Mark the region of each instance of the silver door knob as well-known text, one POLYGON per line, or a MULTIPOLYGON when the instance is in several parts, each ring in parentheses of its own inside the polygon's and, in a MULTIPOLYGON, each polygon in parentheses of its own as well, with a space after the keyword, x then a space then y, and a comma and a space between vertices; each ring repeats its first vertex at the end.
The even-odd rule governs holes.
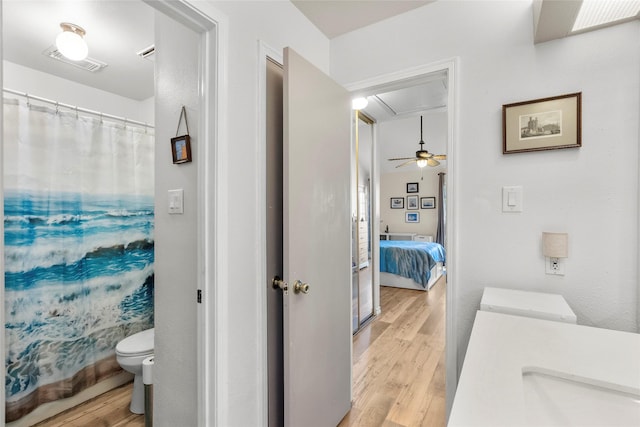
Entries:
POLYGON ((301 282, 300 280, 296 280, 294 284, 294 293, 299 293, 308 294, 310 288, 309 284, 301 282))

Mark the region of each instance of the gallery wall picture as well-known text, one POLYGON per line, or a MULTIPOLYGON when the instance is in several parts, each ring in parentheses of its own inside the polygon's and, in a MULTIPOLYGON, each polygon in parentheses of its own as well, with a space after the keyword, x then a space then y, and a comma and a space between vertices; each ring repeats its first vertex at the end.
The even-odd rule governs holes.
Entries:
POLYGON ((406 212, 405 215, 405 222, 408 223, 419 223, 420 221, 420 216, 419 212, 406 212))
POLYGON ((436 206, 435 197, 422 197, 421 200, 421 209, 435 209, 436 206))
POLYGON ((391 197, 390 200, 390 208, 393 209, 404 209, 404 197, 391 197))
POLYGON ((406 192, 409 193, 418 193, 419 191, 419 184, 417 183, 407 183, 406 186, 406 192))
POLYGON ((419 208, 418 203, 418 196, 416 195, 412 196, 407 196, 407 209, 412 210, 416 210, 419 208))

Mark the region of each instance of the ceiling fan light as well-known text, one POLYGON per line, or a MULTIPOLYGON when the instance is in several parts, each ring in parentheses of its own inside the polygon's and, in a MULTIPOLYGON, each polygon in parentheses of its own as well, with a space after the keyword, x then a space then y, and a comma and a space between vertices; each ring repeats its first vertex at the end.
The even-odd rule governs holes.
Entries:
POLYGON ((428 161, 423 159, 418 159, 416 163, 419 168, 423 168, 427 166, 428 161))
POLYGON ((60 25, 63 30, 56 38, 56 47, 64 56, 72 60, 77 61, 85 59, 88 55, 88 47, 83 37, 85 33, 84 29, 74 24, 66 23, 61 23, 60 25))

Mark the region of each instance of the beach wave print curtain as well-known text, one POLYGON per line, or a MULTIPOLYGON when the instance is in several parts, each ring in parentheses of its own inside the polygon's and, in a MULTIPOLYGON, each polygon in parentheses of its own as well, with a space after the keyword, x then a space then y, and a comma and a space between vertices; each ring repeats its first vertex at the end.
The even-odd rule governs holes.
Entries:
POLYGON ((6 421, 12 421, 21 417, 43 403, 70 396, 121 371, 115 357, 115 347, 118 341, 131 334, 153 326, 153 226, 154 139, 151 131, 115 123, 102 122, 100 118, 78 117, 76 112, 62 112, 46 107, 29 105, 28 101, 6 99, 4 106, 5 272, 6 400, 6 421))

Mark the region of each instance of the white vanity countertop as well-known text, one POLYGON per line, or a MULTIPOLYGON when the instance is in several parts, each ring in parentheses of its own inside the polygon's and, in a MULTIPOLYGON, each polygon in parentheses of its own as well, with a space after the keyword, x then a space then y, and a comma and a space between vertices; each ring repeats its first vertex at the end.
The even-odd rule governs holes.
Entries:
MULTIPOLYGON (((630 333, 483 311, 478 311, 474 324, 449 420, 448 426, 527 426, 523 381, 523 368, 560 373, 570 378, 586 379, 590 382, 634 394, 640 394, 640 334, 630 333)), ((637 418, 640 424, 640 412, 637 418)))

